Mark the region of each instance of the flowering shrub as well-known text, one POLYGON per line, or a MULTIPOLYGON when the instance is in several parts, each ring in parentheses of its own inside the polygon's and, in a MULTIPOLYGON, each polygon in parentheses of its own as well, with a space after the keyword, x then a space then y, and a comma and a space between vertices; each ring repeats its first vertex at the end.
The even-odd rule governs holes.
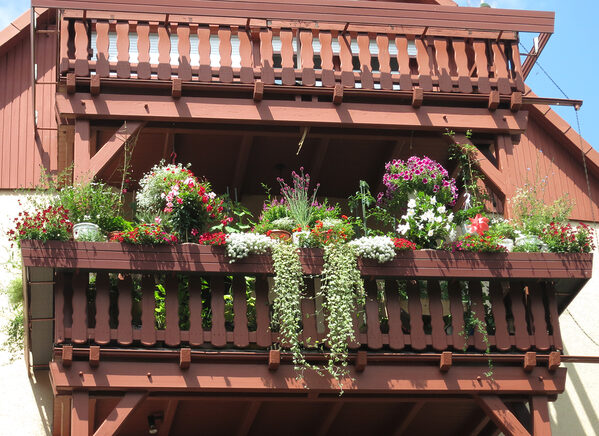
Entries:
POLYGON ((233 233, 228 236, 226 244, 226 253, 231 262, 245 258, 250 254, 263 254, 276 242, 267 236, 253 233, 233 233))
POLYGON ((569 224, 562 224, 552 222, 542 230, 541 238, 551 252, 571 252, 588 253, 594 250, 595 246, 593 240, 593 230, 588 226, 582 223, 577 228, 569 224))
POLYGON ((380 263, 391 261, 395 257, 396 251, 395 241, 391 238, 386 236, 373 236, 371 237, 363 237, 352 241, 348 244, 353 247, 358 256, 367 259, 376 260, 380 263))
POLYGON ((49 206, 34 213, 26 212, 28 211, 20 212, 14 220, 15 228, 8 231, 8 236, 11 241, 32 240, 38 240, 45 241, 54 240, 65 241, 71 238, 73 225, 68 216, 68 211, 62 206, 49 206))
POLYGON ((406 239, 402 238, 391 238, 394 244, 395 248, 396 251, 400 251, 415 250, 416 248, 416 244, 406 239))
POLYGON ((316 195, 319 185, 318 183, 312 194, 309 193, 310 177, 308 173, 304 174, 304 168, 300 167, 300 175, 294 171, 292 173, 292 185, 288 185, 282 178, 276 178, 281 187, 281 195, 284 199, 289 212, 288 215, 296 222, 298 226, 303 227, 309 226, 311 221, 314 204, 316 201, 316 195))
POLYGON ((436 248, 448 237, 452 240, 455 236, 455 225, 453 221, 453 213, 447 211, 446 206, 438 202, 436 196, 430 196, 420 191, 417 196, 408 201, 406 214, 401 217, 400 223, 397 227, 397 232, 411 241, 421 248, 436 248))
POLYGON ((207 232, 199 236, 198 243, 202 245, 225 245, 227 240, 227 235, 223 232, 207 232))
MULTIPOLYGON (((412 155, 407 161, 395 160, 388 162, 385 166, 385 173, 383 177, 383 183, 386 188, 384 196, 390 207, 397 208, 403 208, 411 195, 417 192, 421 192, 435 197, 437 202, 443 205, 454 204, 458 196, 455 180, 449 177, 447 170, 435 161, 427 157, 420 158, 412 155)), ((379 201, 383 200, 383 194, 379 194, 379 201)))
POLYGON ((499 242, 497 238, 487 234, 480 235, 479 233, 465 234, 461 239, 452 243, 446 247, 452 251, 492 252, 506 252, 507 250, 505 246, 499 244, 499 242))
POLYGON ((343 214, 341 219, 337 218, 327 218, 316 221, 313 227, 308 227, 304 228, 298 227, 294 230, 294 242, 301 247, 323 247, 329 243, 338 242, 344 242, 349 240, 354 236, 353 220, 343 214))
POLYGON ((178 239, 176 235, 167 232, 158 224, 142 224, 129 231, 125 231, 116 233, 111 236, 111 241, 122 242, 133 244, 146 245, 153 245, 174 244, 178 242, 178 239))

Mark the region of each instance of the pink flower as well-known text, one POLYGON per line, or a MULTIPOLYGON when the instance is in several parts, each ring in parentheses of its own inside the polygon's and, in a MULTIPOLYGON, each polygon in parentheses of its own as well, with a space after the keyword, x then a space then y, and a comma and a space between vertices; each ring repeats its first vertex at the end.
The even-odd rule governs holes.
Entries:
POLYGON ((156 216, 158 217, 155 217, 155 223, 157 224, 161 224, 161 220, 162 221, 160 217, 156 216))
POLYGON ((468 218, 471 222, 470 229, 470 231, 474 233, 475 232, 482 236, 483 235, 485 231, 489 229, 489 224, 488 226, 489 219, 485 217, 484 218, 481 214, 477 214, 474 218, 468 218))

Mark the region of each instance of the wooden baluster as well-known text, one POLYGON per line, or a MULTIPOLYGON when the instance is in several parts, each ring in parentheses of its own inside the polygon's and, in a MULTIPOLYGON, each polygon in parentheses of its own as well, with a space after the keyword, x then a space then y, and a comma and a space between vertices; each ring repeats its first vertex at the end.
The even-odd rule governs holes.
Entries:
POLYGON ((439 77, 439 87, 442 92, 453 92, 453 83, 450 75, 448 43, 446 38, 436 37, 433 44, 434 44, 436 57, 436 61, 439 77))
POLYGON ((389 41, 389 35, 377 35, 376 40, 379 54, 378 55, 379 66, 380 82, 381 89, 390 90, 393 88, 393 84, 392 80, 390 64, 389 41))
POLYGON ((468 66, 468 61, 465 40, 455 38, 453 41, 454 52, 458 75, 458 90, 462 93, 473 93, 473 88, 468 66))
POLYGON ((408 300, 408 305, 410 320, 410 339, 411 347, 416 350, 422 350, 426 348, 426 339, 422 315, 422 308, 418 283, 414 281, 409 281, 407 286, 408 300))
POLYGON ((119 344, 124 345, 129 345, 133 342, 132 323, 132 281, 130 275, 126 275, 123 281, 119 281, 118 306, 118 316, 117 339, 119 344))
POLYGON ((87 330, 87 297, 86 293, 89 282, 89 273, 86 271, 78 271, 73 275, 72 288, 72 305, 73 311, 72 320, 72 341, 77 344, 86 343, 88 339, 87 330))
POLYGON ((65 273, 61 271, 56 272, 54 288, 54 315, 55 319, 54 328, 54 342, 59 344, 65 341, 65 328, 64 324, 65 308, 65 273))
POLYGON ((88 45, 87 23, 80 19, 77 19, 74 24, 75 37, 74 41, 75 51, 75 64, 74 71, 76 76, 86 77, 89 76, 88 45))
POLYGON ((256 279, 255 289, 256 295, 256 321, 257 325, 256 330, 256 342, 259 347, 268 347, 272 345, 272 337, 270 329, 270 309, 268 299, 268 292, 269 292, 267 279, 263 276, 258 276, 256 279))
POLYGON ((395 41, 398 52, 397 57, 400 75, 399 80, 400 90, 412 90, 412 86, 411 71, 409 61, 410 59, 408 53, 408 39, 404 36, 397 35, 395 41))
POLYGON ((524 290, 521 283, 512 282, 510 285, 510 289, 509 296, 510 294, 512 312, 514 319, 515 336, 516 348, 521 351, 527 351, 530 347, 530 339, 527 326, 526 316, 526 312, 523 300, 524 296, 524 290))
POLYGON ((166 278, 166 282, 164 286, 166 292, 165 303, 166 321, 165 344, 168 346, 178 346, 180 342, 179 311, 179 283, 176 275, 172 274, 168 274, 166 278))
POLYGON ((178 70, 178 78, 184 81, 188 81, 192 80, 192 72, 190 62, 190 29, 188 25, 179 24, 177 28, 179 61, 178 70))
POLYGON ((224 312, 225 308, 224 299, 224 277, 213 277, 210 282, 211 286, 211 300, 212 318, 211 341, 213 346, 218 347, 222 347, 226 345, 225 313, 224 312))
POLYGON ((511 44, 511 55, 512 61, 514 68, 514 78, 516 85, 517 91, 521 92, 525 92, 525 87, 524 80, 522 74, 522 68, 520 54, 518 45, 518 41, 513 41, 511 44))
POLYGON ((492 41, 491 44, 493 55, 493 62, 495 69, 495 76, 497 79, 497 87, 500 94, 507 95, 511 94, 511 87, 509 79, 507 63, 507 59, 504 50, 504 45, 496 41, 492 41))
POLYGON ((299 36, 301 51, 300 58, 301 56, 301 63, 302 85, 305 86, 315 86, 314 56, 313 43, 313 36, 312 31, 306 30, 299 30, 299 36))
POLYGON ((304 343, 306 347, 313 347, 318 336, 317 329, 317 325, 315 311, 315 304, 314 300, 315 296, 314 278, 310 278, 305 280, 306 290, 305 289, 306 297, 301 299, 301 307, 304 343))
POLYGON ((489 78, 488 61, 486 53, 486 42, 482 40, 476 40, 473 42, 473 46, 475 54, 475 61, 477 73, 478 81, 478 92, 480 93, 487 94, 491 92, 491 90, 489 78))
POLYGON ((190 346, 201 346, 204 342, 204 333, 202 323, 203 322, 202 315, 203 308, 202 297, 202 285, 204 280, 201 276, 192 275, 189 280, 189 308, 190 316, 189 339, 190 346))
POLYGON ((170 30, 167 28, 168 24, 166 25, 158 25, 158 47, 159 55, 158 59, 157 78, 160 80, 171 80, 171 75, 170 52, 171 48, 170 37, 170 30))
POLYGON ((261 67, 261 79, 264 84, 270 85, 275 83, 275 78, 273 64, 272 29, 262 29, 260 33, 260 45, 261 67))
POLYGON ((534 346, 536 349, 544 351, 549 349, 550 345, 546 319, 545 309, 543 299, 543 289, 541 285, 537 283, 531 283, 529 286, 529 293, 531 304, 532 321, 534 338, 534 346))
POLYGON ((250 40, 250 36, 245 29, 239 29, 238 34, 239 41, 240 63, 241 66, 240 71, 240 81, 243 83, 254 83, 254 74, 252 60, 252 44, 250 40))
POLYGON ((289 29, 283 29, 280 31, 281 47, 282 73, 282 81, 283 85, 295 85, 295 74, 293 57, 294 53, 293 44, 293 32, 289 29))
POLYGON ((388 316, 389 332, 389 347, 394 350, 399 350, 403 349, 405 345, 401 319, 401 306, 397 280, 389 279, 385 281, 385 288, 386 304, 388 316))
POLYGON ((138 62, 137 69, 137 75, 139 79, 151 79, 150 50, 150 41, 149 37, 150 27, 148 23, 138 23, 136 27, 137 35, 138 62))
POLYGON ((433 348, 439 351, 447 349, 447 340, 445 330, 445 323, 443 317, 443 308, 441 298, 441 291, 439 283, 437 280, 428 280, 427 285, 429 301, 429 307, 431 319, 432 335, 432 344, 433 348))
POLYGON ((554 348, 559 351, 563 351, 563 345, 561 335, 561 331, 559 321, 559 316, 556 298, 556 293, 554 285, 550 283, 545 284, 548 305, 553 341, 554 348))
POLYGON ((96 304, 95 327, 95 342, 101 345, 105 345, 109 343, 111 339, 110 336, 110 282, 108 272, 98 272, 96 278, 96 304))
POLYGON ((490 283, 490 298, 493 316, 495 324, 495 330, 496 346, 498 350, 503 351, 510 350, 511 346, 507 323, 505 305, 503 295, 503 289, 500 281, 496 280, 492 280, 490 283))
POLYGON ((142 312, 141 343, 146 346, 153 346, 156 342, 156 330, 155 293, 156 287, 153 275, 143 275, 141 284, 142 288, 142 312))
POLYGON ((117 22, 116 26, 117 40, 117 78, 129 78, 131 73, 129 58, 129 22, 117 22))
POLYGON ((449 284, 448 289, 450 304, 450 311, 452 318, 452 336, 453 348, 456 350, 463 351, 466 345, 468 332, 465 331, 464 316, 464 308, 462 299, 460 283, 457 281, 451 281, 449 284))
POLYGON ((371 68, 370 38, 369 34, 358 34, 357 39, 359 50, 359 55, 361 75, 360 81, 363 89, 374 89, 374 83, 371 68))
POLYGON ((231 56, 232 51, 231 42, 231 32, 230 28, 219 28, 218 32, 220 61, 219 76, 219 80, 224 83, 231 83, 233 80, 232 61, 231 56))
POLYGON ((482 294, 482 289, 480 281, 470 281, 468 286, 471 304, 471 310, 477 322, 474 328, 474 345, 477 350, 484 351, 487 349, 487 345, 484 340, 487 330, 487 325, 485 319, 485 311, 482 294))
POLYGON ((432 61, 429 55, 428 46, 425 40, 421 38, 416 38, 415 43, 417 50, 417 57, 419 76, 419 84, 421 88, 425 91, 432 91, 433 89, 431 62, 432 61))
POLYGON ((71 40, 71 36, 69 30, 70 22, 64 19, 61 21, 60 36, 60 74, 65 73, 70 70, 69 63, 69 45, 71 40))
POLYGON ((233 293, 234 330, 233 334, 234 340, 234 345, 241 348, 246 347, 249 345, 247 310, 246 284, 245 277, 237 275, 233 277, 232 289, 233 293))
POLYGON ((96 49, 97 53, 96 70, 96 74, 100 77, 109 77, 110 70, 109 61, 109 23, 105 21, 98 21, 96 24, 96 49))
POLYGON ((211 32, 210 28, 206 27, 199 26, 197 30, 198 37, 199 43, 198 42, 199 62, 199 81, 204 82, 211 82, 212 78, 211 59, 210 60, 211 51, 210 38, 211 32))
POLYGON ((341 34, 338 35, 338 40, 340 48, 339 59, 340 57, 341 75, 341 83, 343 87, 350 88, 355 88, 355 79, 353 71, 353 63, 351 47, 351 42, 352 38, 350 34, 341 34))
POLYGON ((332 40, 332 36, 331 32, 326 32, 320 31, 319 38, 321 46, 320 50, 322 75, 322 85, 325 87, 335 87, 335 78, 333 61, 332 40))
POLYGON ((366 310, 367 328, 368 348, 373 349, 382 349, 382 335, 380 327, 379 314, 378 292, 376 279, 367 279, 365 282, 365 286, 367 294, 366 299, 366 310))

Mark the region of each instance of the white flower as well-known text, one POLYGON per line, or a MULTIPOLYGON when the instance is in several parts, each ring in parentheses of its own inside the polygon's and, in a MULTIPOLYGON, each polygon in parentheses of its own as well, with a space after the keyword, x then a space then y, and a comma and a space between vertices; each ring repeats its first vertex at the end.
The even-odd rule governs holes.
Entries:
POLYGON ((386 262, 392 260, 395 256, 395 247, 392 239, 385 236, 376 236, 372 237, 363 237, 352 241, 348 244, 353 247, 358 255, 359 256, 368 259, 376 260, 380 263, 386 262))
POLYGON ((432 221, 436 218, 433 212, 434 211, 428 210, 421 217, 424 222, 429 221, 434 222, 432 221))
POLYGON ((228 235, 225 247, 227 256, 230 258, 230 263, 244 258, 251 254, 263 254, 276 242, 272 239, 264 235, 251 233, 235 233, 228 235))
POLYGON ((430 199, 430 203, 433 205, 435 205, 437 202, 436 197, 434 196, 430 199))
POLYGON ((412 209, 416 207, 416 203, 415 199, 410 199, 408 202, 407 207, 410 209, 412 209))
POLYGON ((415 210, 413 209, 409 209, 407 212, 407 217, 413 217, 415 214, 415 210))
POLYGON ((454 216, 453 212, 449 214, 447 218, 449 222, 452 222, 454 217, 454 216))
POLYGON ((433 236, 434 233, 432 229, 430 229, 427 234, 428 238, 429 237, 433 236))
POLYGON ((446 212, 446 207, 443 205, 442 205, 438 207, 437 210, 438 213, 443 214, 446 212))
POLYGON ((435 218, 435 222, 440 223, 443 221, 443 217, 441 216, 436 216, 435 218))
POLYGON ((397 228, 397 232, 402 235, 405 235, 410 228, 410 226, 407 222, 406 224, 399 224, 397 228))
POLYGON ((212 191, 213 192, 211 192, 207 194, 210 199, 214 199, 216 197, 216 193, 212 191))

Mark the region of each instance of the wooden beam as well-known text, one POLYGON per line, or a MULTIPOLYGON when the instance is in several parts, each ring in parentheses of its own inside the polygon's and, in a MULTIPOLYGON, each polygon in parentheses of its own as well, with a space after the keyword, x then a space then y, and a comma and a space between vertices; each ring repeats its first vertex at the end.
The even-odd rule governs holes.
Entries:
POLYGON ((445 372, 449 371, 452 365, 452 352, 443 352, 441 355, 439 369, 440 367, 440 371, 445 372))
POLYGON ((142 401, 146 397, 147 393, 143 392, 127 392, 122 398, 116 406, 110 413, 94 434, 94 436, 110 436, 116 434, 121 427, 125 420, 131 413, 142 401))
POLYGON ((90 367, 95 368, 99 365, 100 357, 100 347, 98 346, 90 346, 89 351, 89 363, 90 367))
POLYGON ((406 432, 413 421, 425 404, 425 401, 417 401, 411 405, 407 413, 402 419, 393 436, 401 436, 406 432))
POLYGON ((523 97, 522 93, 517 91, 517 92, 512 93, 510 101, 510 109, 512 112, 516 112, 520 110, 522 105, 522 97, 523 97))
POLYGON ((89 418, 89 396, 87 392, 81 391, 74 391, 72 394, 71 426, 71 436, 88 436, 89 426, 88 422, 89 418))
POLYGON ((412 103, 412 107, 417 108, 421 107, 424 99, 424 90, 421 88, 416 88, 413 90, 412 103))
POLYGON ((527 111, 513 113, 508 109, 499 109, 492 113, 483 108, 428 106, 415 109, 410 105, 394 104, 348 103, 338 106, 326 102, 285 100, 264 100, 257 104, 243 99, 204 97, 182 97, 174 101, 170 96, 149 95, 105 94, 92 98, 89 94, 77 93, 71 96, 56 94, 57 111, 62 118, 79 118, 173 122, 237 123, 252 124, 287 125, 377 128, 396 130, 411 129, 417 130, 448 129, 463 131, 470 129, 480 132, 497 132, 514 134, 523 132, 527 125, 527 111))
POLYGON ((551 436, 551 426, 548 408, 548 400, 547 396, 532 396, 530 403, 530 407, 532 418, 532 432, 533 436, 551 436))
POLYGON ((168 401, 166 410, 164 414, 164 419, 162 423, 159 428, 158 436, 169 436, 170 432, 176 413, 177 408, 180 401, 176 399, 172 399, 168 401))
POLYGON ((367 363, 367 351, 365 350, 359 350, 357 353, 355 364, 355 370, 358 372, 362 372, 366 369, 367 363))
POLYGON ((524 356, 523 363, 523 367, 524 371, 528 372, 532 371, 535 367, 537 363, 536 354, 536 352, 526 352, 524 356))
POLYGON ((269 351, 268 360, 268 369, 271 371, 275 371, 279 368, 280 364, 280 350, 271 350, 269 351))
POLYGON ((125 121, 123 125, 112 136, 96 153, 91 159, 89 167, 89 178, 93 177, 100 173, 118 154, 124 147, 125 143, 133 138, 142 129, 146 122, 134 121, 125 121))
POLYGON ((181 79, 177 78, 172 79, 171 96, 174 98, 180 98, 182 95, 182 83, 181 79))
MULTIPOLYGON (((237 159, 235 165, 235 169, 233 175, 233 180, 232 185, 233 189, 236 189, 240 198, 247 169, 249 158, 251 151, 253 143, 253 135, 244 135, 241 142, 237 155, 237 159)), ((231 197, 235 199, 232 192, 231 197)))
POLYGON ((179 367, 182 369, 187 369, 190 367, 191 361, 191 348, 186 347, 179 349, 179 367))
POLYGON ((73 166, 73 176, 74 182, 79 181, 88 177, 90 166, 91 157, 90 144, 90 124, 89 120, 76 120, 75 124, 75 128, 73 166))
POLYGON ((73 359, 73 349, 72 345, 63 345, 62 350, 61 362, 64 367, 70 367, 73 359))
POLYGON ((329 409, 326 414, 325 418, 321 422, 321 424, 316 434, 318 436, 325 436, 329 434, 331 427, 333 423, 337 417, 343 406, 343 402, 339 401, 332 403, 329 409))
POLYGON ((262 101, 264 94, 264 84, 261 80, 257 80, 254 82, 254 86, 253 97, 254 102, 258 102, 262 101))
POLYGON ((74 94, 76 90, 76 78, 75 73, 67 73, 66 78, 66 89, 68 94, 74 94))
POLYGON ((101 79, 99 75, 92 75, 90 79, 90 93, 92 96, 96 96, 100 94, 101 90, 101 79))
POLYGON ((89 408, 88 425, 88 433, 89 435, 93 435, 94 433, 96 409, 97 399, 93 398, 89 398, 89 405, 88 410, 89 408))
POLYGON ((476 397, 477 403, 506 436, 530 436, 530 434, 518 420, 501 399, 501 398, 495 395, 482 395, 476 397))
POLYGON ((554 371, 560 366, 561 362, 561 355, 559 351, 553 351, 549 353, 548 366, 549 371, 554 371))
POLYGON ((333 92, 333 97, 332 97, 334 105, 339 105, 342 103, 343 99, 343 87, 341 84, 337 83, 334 87, 333 92))
POLYGON ((254 422, 257 415, 262 404, 260 401, 251 401, 249 404, 244 417, 239 426, 236 433, 237 436, 244 436, 248 435, 254 422))
POLYGON ((489 95, 488 108, 491 111, 495 111, 498 107, 500 103, 500 95, 498 91, 491 91, 489 95))

